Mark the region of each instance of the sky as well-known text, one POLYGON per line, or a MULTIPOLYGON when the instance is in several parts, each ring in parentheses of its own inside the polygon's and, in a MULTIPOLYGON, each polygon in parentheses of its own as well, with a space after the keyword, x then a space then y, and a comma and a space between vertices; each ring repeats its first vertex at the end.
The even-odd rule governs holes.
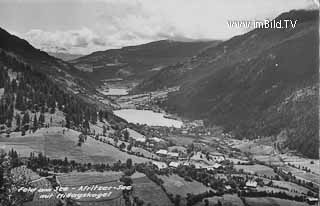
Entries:
POLYGON ((45 51, 56 52, 63 52, 75 54, 87 54, 91 52, 140 44, 163 39, 183 40, 188 39, 202 40, 207 39, 219 39, 224 40, 248 31, 248 29, 230 28, 227 24, 228 20, 258 20, 271 19, 284 12, 294 9, 306 9, 315 7, 316 0, 0 0, 0 27, 28 41, 34 46, 45 51))

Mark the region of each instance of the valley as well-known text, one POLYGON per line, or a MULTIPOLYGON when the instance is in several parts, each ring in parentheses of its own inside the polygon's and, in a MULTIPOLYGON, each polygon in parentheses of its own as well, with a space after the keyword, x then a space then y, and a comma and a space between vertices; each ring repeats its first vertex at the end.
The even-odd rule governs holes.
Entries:
POLYGON ((295 17, 301 20, 294 31, 271 31, 253 30, 225 41, 202 41, 182 42, 170 40, 163 40, 135 46, 96 52, 66 61, 60 60, 34 48, 23 40, 0 29, 0 150, 1 198, 7 200, 7 193, 18 194, 17 188, 21 186, 52 190, 50 194, 37 191, 23 193, 21 205, 110 205, 131 206, 154 205, 164 206, 255 205, 313 205, 318 203, 320 167, 318 134, 317 105, 318 85, 316 65, 317 61, 314 36, 318 34, 314 28, 317 18, 314 11, 302 11, 298 10, 282 14, 276 18, 295 17), (78 187, 95 185, 114 188, 112 192, 99 191, 93 196, 88 195, 87 191, 79 191, 78 187), (129 189, 116 189, 120 185, 129 189), (56 190, 64 187, 69 189, 56 190))

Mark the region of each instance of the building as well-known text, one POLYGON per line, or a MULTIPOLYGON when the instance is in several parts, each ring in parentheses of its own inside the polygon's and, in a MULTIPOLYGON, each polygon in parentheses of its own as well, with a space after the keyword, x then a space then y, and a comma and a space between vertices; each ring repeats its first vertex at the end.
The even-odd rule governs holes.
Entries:
POLYGON ((246 187, 252 188, 256 188, 257 186, 257 182, 253 180, 248 180, 246 183, 246 187))
POLYGON ((159 170, 164 169, 168 167, 166 163, 162 162, 152 161, 152 164, 156 166, 159 170))
POLYGON ((318 198, 311 197, 307 197, 306 199, 308 203, 308 204, 315 205, 318 203, 318 198))
POLYGON ((169 167, 177 168, 178 167, 181 165, 180 162, 170 162, 169 165, 169 167))
POLYGON ((167 156, 168 155, 168 151, 163 149, 161 149, 157 151, 156 154, 160 156, 167 156))
POLYGON ((168 157, 173 158, 178 158, 179 157, 179 153, 175 152, 168 152, 167 155, 168 157))

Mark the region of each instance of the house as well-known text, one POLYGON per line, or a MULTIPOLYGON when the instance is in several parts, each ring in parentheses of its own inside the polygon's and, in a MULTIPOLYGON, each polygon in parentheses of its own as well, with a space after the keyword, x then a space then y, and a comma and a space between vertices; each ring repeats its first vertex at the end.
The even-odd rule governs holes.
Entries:
POLYGON ((143 135, 137 132, 136 131, 129 128, 127 128, 123 130, 126 130, 128 132, 129 136, 130 137, 134 140, 138 142, 142 142, 142 143, 146 142, 146 137, 143 135))
POLYGON ((222 167, 222 165, 218 163, 214 163, 213 165, 209 165, 207 168, 207 170, 211 170, 218 169, 222 167))
POLYGON ((256 188, 257 186, 257 182, 253 180, 249 180, 246 182, 246 186, 250 188, 256 188))
POLYGON ((227 190, 231 190, 232 188, 230 185, 226 185, 225 188, 227 190))
POLYGON ((169 151, 162 149, 159 150, 155 153, 158 154, 160 156, 165 156, 169 153, 167 152, 169 151))
POLYGON ((158 143, 164 141, 163 139, 155 137, 150 138, 151 141, 158 143))
POLYGON ((164 169, 168 167, 166 163, 162 162, 152 161, 152 164, 156 166, 159 170, 164 169))
POLYGON ((180 166, 180 162, 170 162, 169 165, 169 167, 173 167, 176 168, 180 166))
POLYGON ((178 158, 179 157, 179 153, 175 152, 169 152, 168 151, 167 156, 173 158, 178 158))
POLYGON ((311 197, 307 197, 306 199, 308 203, 308 204, 315 205, 318 203, 318 198, 311 197))

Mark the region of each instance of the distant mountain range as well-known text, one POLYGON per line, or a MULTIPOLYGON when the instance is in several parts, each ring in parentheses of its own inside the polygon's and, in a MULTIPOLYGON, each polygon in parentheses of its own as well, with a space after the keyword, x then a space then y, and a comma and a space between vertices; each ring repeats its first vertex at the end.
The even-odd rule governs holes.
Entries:
POLYGON ((285 134, 287 140, 283 145, 297 150, 310 157, 318 158, 319 141, 318 124, 318 83, 319 55, 318 51, 319 43, 319 11, 309 11, 299 10, 282 14, 275 20, 284 19, 298 20, 297 27, 289 29, 257 29, 236 37, 204 50, 197 55, 181 63, 164 68, 136 87, 134 92, 144 92, 172 86, 181 86, 180 91, 172 94, 165 106, 171 111, 192 119, 205 119, 208 124, 222 125, 226 131, 232 131, 238 138, 255 138, 262 136, 285 134))
POLYGON ((70 61, 81 57, 82 56, 84 55, 73 54, 58 52, 48 52, 49 55, 60 59, 66 61, 70 61))
POLYGON ((125 47, 120 49, 114 49, 103 51, 95 52, 89 55, 70 61, 75 67, 84 72, 85 77, 94 82, 99 82, 99 80, 118 77, 126 79, 134 79, 138 80, 145 79, 168 65, 175 64, 183 61, 191 57, 207 47, 218 44, 221 41, 193 41, 184 42, 169 40, 162 40, 141 45, 125 47))

